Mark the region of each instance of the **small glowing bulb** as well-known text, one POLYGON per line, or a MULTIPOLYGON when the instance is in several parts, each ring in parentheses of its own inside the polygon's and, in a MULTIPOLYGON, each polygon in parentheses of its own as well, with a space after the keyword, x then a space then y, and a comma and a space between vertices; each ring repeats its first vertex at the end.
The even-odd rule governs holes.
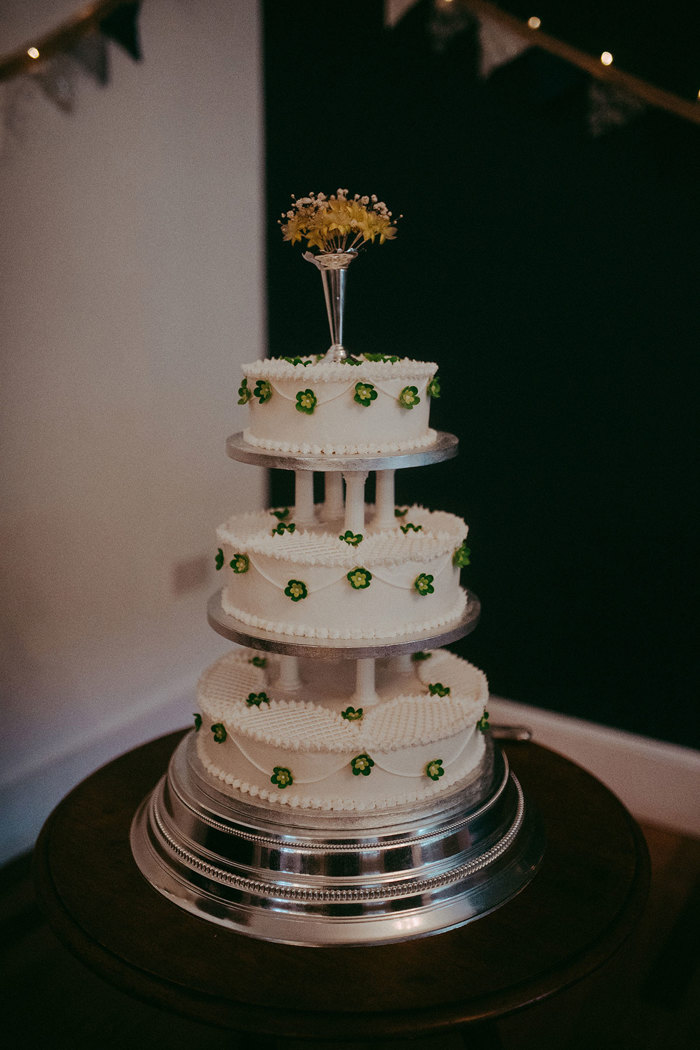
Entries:
POLYGON ((529 18, 527 23, 529 27, 534 30, 540 28, 541 22, 540 18, 536 16, 533 16, 529 18))
POLYGON ((600 60, 603 65, 608 66, 613 63, 613 56, 609 51, 605 51, 600 55, 600 60))
POLYGON ((28 56, 34 59, 38 59, 40 55, 39 51, 36 47, 32 46, 32 47, 28 48, 27 52, 28 56))

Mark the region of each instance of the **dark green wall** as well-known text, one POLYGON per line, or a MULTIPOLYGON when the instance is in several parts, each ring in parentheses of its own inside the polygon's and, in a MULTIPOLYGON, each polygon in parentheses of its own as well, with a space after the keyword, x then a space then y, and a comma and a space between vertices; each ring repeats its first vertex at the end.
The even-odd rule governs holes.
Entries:
MULTIPOLYGON (((274 223, 291 195, 346 186, 353 192, 376 193, 404 216, 396 243, 370 249, 350 270, 346 343, 354 350, 384 350, 439 361, 444 394, 433 406, 433 422, 461 438, 458 461, 398 474, 399 497, 458 512, 469 522, 473 563, 464 578, 483 600, 482 624, 457 650, 486 670, 494 693, 670 741, 698 745, 697 483, 699 127, 654 110, 598 139, 587 131, 587 79, 559 61, 532 51, 483 82, 475 75, 475 35, 468 28, 437 54, 424 21, 428 5, 420 5, 398 31, 384 32, 379 3, 324 3, 266 3, 266 52, 269 333, 271 354, 324 351, 328 340, 319 276, 279 234, 274 223)), ((275 477, 272 493, 284 500, 286 479, 275 477)))

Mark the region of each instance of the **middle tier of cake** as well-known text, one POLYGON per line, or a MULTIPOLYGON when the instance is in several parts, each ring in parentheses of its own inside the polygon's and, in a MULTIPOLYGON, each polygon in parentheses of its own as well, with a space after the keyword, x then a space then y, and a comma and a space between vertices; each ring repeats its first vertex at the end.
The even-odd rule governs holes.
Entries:
MULTIPOLYGON (((233 517, 217 530, 217 566, 225 573, 221 601, 225 613, 254 628, 296 638, 370 640, 374 638, 403 638, 449 625, 464 615, 468 596, 460 585, 460 570, 468 561, 465 521, 450 514, 415 506, 398 510, 390 526, 378 521, 374 507, 365 507, 361 533, 346 528, 347 520, 338 517, 297 525, 294 508, 250 513, 233 517)), ((317 515, 324 517, 322 506, 317 515)))

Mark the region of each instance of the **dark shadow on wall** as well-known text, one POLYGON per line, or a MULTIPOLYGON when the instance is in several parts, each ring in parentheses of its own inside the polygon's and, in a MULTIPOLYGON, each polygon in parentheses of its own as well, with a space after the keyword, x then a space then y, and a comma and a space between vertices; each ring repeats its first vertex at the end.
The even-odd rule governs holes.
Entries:
MULTIPOLYGON (((700 746, 697 711, 697 471, 698 339, 697 310, 700 127, 651 109, 633 122, 596 138, 587 129, 587 80, 561 61, 532 50, 483 81, 477 77, 476 33, 468 26, 436 51, 429 4, 420 4, 391 32, 383 30, 381 2, 265 3, 265 71, 267 148, 269 352, 273 356, 326 350, 328 334, 318 274, 281 237, 274 223, 291 195, 346 186, 351 192, 376 193, 404 217, 396 243, 370 248, 349 274, 347 344, 357 351, 389 351, 439 362, 444 394, 433 406, 433 423, 460 437, 460 458, 449 464, 397 473, 399 499, 454 511, 469 521, 472 564, 463 577, 483 602, 482 623, 456 650, 483 668, 498 695, 670 741, 700 746)), ((287 501, 289 477, 274 474, 273 501, 287 501)))

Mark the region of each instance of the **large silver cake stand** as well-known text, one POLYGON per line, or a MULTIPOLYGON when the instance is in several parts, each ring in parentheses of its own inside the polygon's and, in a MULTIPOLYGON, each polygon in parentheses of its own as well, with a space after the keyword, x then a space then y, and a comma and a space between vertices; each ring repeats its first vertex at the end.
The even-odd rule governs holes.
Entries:
POLYGON ((269 803, 237 800, 222 793, 197 760, 195 731, 190 732, 174 752, 167 773, 137 811, 131 829, 131 849, 142 874, 155 889, 183 909, 239 933, 276 942, 313 946, 385 943, 433 934, 466 924, 500 906, 524 888, 534 876, 543 855, 544 837, 540 821, 526 800, 500 749, 488 737, 485 757, 469 784, 429 805, 409 806, 371 815, 348 812, 322 813, 269 803))
POLYGON ((357 454, 350 455, 285 453, 260 448, 247 442, 242 431, 232 435, 226 441, 226 450, 229 457, 239 461, 268 468, 278 468, 288 470, 308 470, 320 472, 337 471, 376 471, 429 465, 453 458, 458 454, 458 437, 449 433, 437 431, 435 441, 428 446, 401 452, 371 455, 357 454))
POLYGON ((437 629, 412 634, 406 638, 374 638, 371 643, 350 639, 297 638, 290 635, 277 634, 248 625, 225 612, 221 602, 221 590, 211 596, 207 609, 208 621, 215 631, 229 640, 250 647, 287 655, 333 660, 341 658, 354 659, 378 658, 442 647, 465 636, 475 629, 480 616, 481 606, 479 599, 473 592, 467 591, 467 604, 464 612, 461 616, 437 629))

